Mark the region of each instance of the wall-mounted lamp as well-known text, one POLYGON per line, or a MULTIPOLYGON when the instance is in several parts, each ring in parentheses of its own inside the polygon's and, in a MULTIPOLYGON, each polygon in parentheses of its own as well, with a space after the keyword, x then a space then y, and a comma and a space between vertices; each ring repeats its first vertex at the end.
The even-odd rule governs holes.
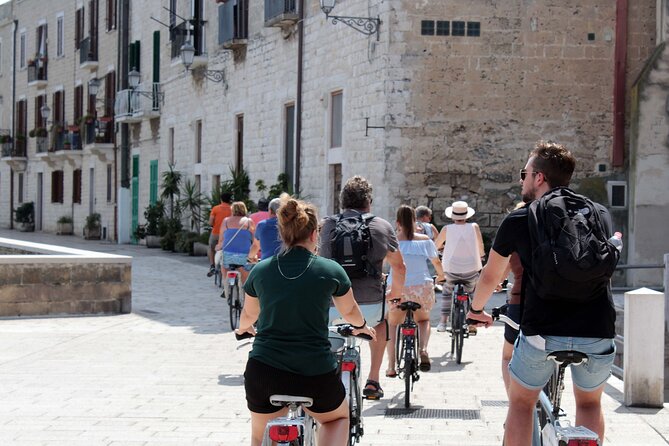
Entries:
POLYGON ((181 61, 187 71, 196 72, 202 74, 208 79, 215 82, 223 82, 225 78, 224 71, 222 70, 210 70, 199 68, 195 70, 191 70, 191 67, 194 61, 196 49, 191 43, 189 39, 180 48, 181 61))
POLYGON ((95 78, 93 78, 89 80, 88 85, 88 89, 89 95, 96 96, 98 96, 97 95, 99 91, 100 83, 99 79, 95 78))
POLYGON ((329 15, 336 5, 336 0, 320 0, 320 4, 322 11, 326 14, 326 19, 331 19, 333 24, 341 22, 357 31, 366 35, 376 34, 377 40, 379 40, 379 28, 381 21, 378 16, 376 18, 370 17, 361 17, 339 16, 329 15))
POLYGON ((40 112, 41 116, 45 123, 45 125, 48 124, 51 112, 51 110, 46 103, 40 108, 40 112))

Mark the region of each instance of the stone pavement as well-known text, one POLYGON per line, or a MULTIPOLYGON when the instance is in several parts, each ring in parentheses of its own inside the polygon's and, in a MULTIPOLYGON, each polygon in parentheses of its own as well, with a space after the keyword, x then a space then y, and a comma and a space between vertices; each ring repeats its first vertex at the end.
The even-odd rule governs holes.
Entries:
MULTIPOLYGON (((210 279, 206 279, 206 260, 134 246, 87 241, 74 237, 0 230, 0 236, 133 256, 133 313, 128 315, 81 317, 0 318, 0 445, 134 445, 249 445, 250 418, 245 403, 241 376, 250 345, 236 342, 229 329, 227 307, 210 279)), ((429 345, 434 369, 422 375, 411 396, 418 410, 412 416, 391 416, 387 411, 403 404, 403 381, 385 378, 381 381, 387 396, 379 402, 366 402, 364 411, 365 433, 361 445, 500 445, 506 405, 500 370, 502 326, 495 326, 464 342, 463 364, 457 365, 450 355, 450 337, 434 330, 429 345)), ((622 403, 622 381, 611 377, 603 399, 607 424, 606 446, 657 446, 669 444, 669 406, 660 409, 626 408, 622 403)), ((569 391, 565 392, 565 409, 573 415, 573 403, 569 391)), ((363 362, 369 356, 363 351, 363 362)))

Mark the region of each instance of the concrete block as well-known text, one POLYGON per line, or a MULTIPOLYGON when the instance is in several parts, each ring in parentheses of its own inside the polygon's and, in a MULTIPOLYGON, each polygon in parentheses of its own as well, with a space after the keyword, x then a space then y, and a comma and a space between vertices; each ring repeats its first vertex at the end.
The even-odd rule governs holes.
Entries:
POLYGON ((13 284, 21 284, 21 279, 22 265, 10 265, 4 264, 0 266, 0 286, 8 285, 13 284))
POLYGON ((664 323, 665 305, 664 294, 647 288, 643 288, 625 293, 624 362, 623 378, 624 384, 624 401, 627 406, 652 407, 662 408, 664 399, 664 323))

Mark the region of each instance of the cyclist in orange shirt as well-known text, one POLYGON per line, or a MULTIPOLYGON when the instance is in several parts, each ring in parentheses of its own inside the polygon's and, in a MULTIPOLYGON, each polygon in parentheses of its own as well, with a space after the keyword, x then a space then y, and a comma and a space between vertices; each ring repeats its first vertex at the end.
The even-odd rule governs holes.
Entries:
POLYGON ((210 269, 206 277, 211 277, 215 272, 215 262, 214 258, 215 252, 215 248, 218 243, 220 233, 221 225, 224 219, 232 215, 231 202, 232 204, 232 194, 225 192, 220 196, 221 203, 213 207, 210 213, 209 224, 212 228, 208 243, 208 256, 210 263, 210 269))

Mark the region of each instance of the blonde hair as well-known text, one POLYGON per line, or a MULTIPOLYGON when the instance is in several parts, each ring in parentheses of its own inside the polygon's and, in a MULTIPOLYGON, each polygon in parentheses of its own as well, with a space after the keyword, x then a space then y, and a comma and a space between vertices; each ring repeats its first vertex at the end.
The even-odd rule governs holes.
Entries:
POLYGON ((235 216, 246 216, 247 214, 247 209, 245 203, 240 201, 236 201, 238 202, 233 202, 231 206, 232 210, 232 215, 235 216))
POLYGON ((314 205, 294 198, 285 193, 281 195, 281 205, 277 212, 279 232, 285 248, 290 248, 306 240, 314 231, 318 229, 318 222, 317 211, 314 205))

